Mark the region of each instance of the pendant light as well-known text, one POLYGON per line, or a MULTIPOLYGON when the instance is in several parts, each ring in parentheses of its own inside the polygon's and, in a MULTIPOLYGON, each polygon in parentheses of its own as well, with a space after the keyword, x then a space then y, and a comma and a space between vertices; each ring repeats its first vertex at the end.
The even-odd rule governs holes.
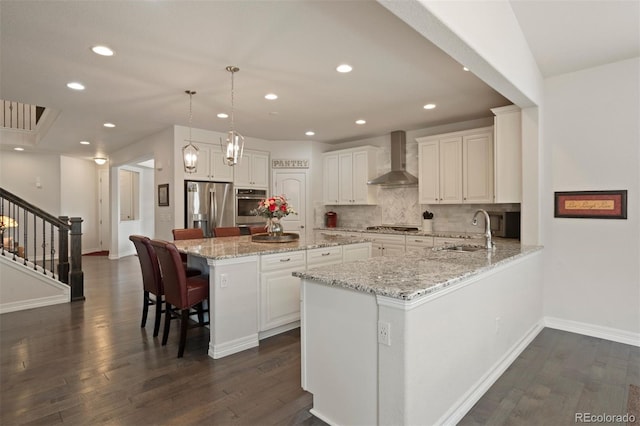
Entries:
POLYGON ((182 148, 184 168, 185 172, 191 174, 197 172, 199 149, 192 143, 192 96, 197 92, 189 90, 186 90, 185 93, 189 95, 189 139, 186 141, 189 143, 182 148))
POLYGON ((223 146, 222 137, 220 140, 221 147, 225 155, 223 159, 224 164, 231 166, 238 164, 242 157, 244 146, 244 137, 235 131, 234 120, 234 74, 239 71, 239 68, 235 66, 227 66, 226 70, 231 73, 231 129, 227 134, 225 146, 223 146))

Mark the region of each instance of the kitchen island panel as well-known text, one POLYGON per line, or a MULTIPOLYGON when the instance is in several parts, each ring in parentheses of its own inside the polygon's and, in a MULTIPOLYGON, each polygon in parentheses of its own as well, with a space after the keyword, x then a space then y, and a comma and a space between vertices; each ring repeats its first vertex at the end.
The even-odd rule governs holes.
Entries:
POLYGON ((208 264, 210 280, 210 333, 209 356, 216 359, 247 349, 258 346, 259 342, 258 327, 258 310, 257 306, 258 296, 258 256, 248 256, 234 259, 216 260, 208 259, 208 264))
POLYGON ((343 425, 355 424, 370 425, 377 425, 377 328, 376 324, 377 306, 374 295, 360 293, 352 290, 328 287, 314 282, 303 280, 301 296, 303 309, 302 316, 302 387, 314 395, 312 414, 330 424, 343 425))

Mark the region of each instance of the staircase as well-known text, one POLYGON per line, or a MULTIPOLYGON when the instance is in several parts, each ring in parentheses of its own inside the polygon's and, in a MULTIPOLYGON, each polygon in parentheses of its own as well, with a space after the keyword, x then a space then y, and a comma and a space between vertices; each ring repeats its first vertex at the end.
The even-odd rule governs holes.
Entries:
POLYGON ((82 219, 77 217, 54 216, 0 187, 0 313, 71 301, 84 300, 84 278, 81 253, 82 219))

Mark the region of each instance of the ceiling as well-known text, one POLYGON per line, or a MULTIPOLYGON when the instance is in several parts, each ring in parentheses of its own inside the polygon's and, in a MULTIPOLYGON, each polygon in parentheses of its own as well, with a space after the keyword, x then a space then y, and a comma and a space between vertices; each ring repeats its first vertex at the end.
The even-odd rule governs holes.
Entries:
MULTIPOLYGON (((230 130, 230 120, 216 118, 218 112, 230 112, 231 75, 224 68, 233 64, 241 69, 235 76, 235 128, 246 136, 272 140, 311 140, 334 143, 380 135, 399 129, 408 130, 491 116, 489 109, 511 103, 374 1, 122 1, 0 1, 0 98, 43 106, 59 112, 56 120, 40 141, 26 148, 88 158, 107 154, 172 125, 189 125, 189 99, 184 90, 198 91, 193 98, 193 127, 223 132, 230 130), (96 56, 89 48, 96 44, 105 44, 117 52, 111 57, 96 56), (87 87, 81 93, 65 87, 69 81, 79 81, 87 87), (353 72, 341 75, 334 69, 343 62, 353 66, 353 72), (269 92, 280 96, 273 102, 263 98, 269 92), (114 122, 117 128, 104 129, 103 122, 114 122), (430 111, 421 107, 432 102, 438 106, 430 111), (367 120, 366 125, 355 125, 357 119, 367 120), (307 130, 315 131, 315 136, 304 136, 307 130), (91 141, 91 145, 79 145, 81 140, 91 141)), ((545 77, 639 55, 638 2, 598 1, 512 1, 512 7, 545 77)), ((11 149, 17 142, 3 132, 2 149, 11 149)))

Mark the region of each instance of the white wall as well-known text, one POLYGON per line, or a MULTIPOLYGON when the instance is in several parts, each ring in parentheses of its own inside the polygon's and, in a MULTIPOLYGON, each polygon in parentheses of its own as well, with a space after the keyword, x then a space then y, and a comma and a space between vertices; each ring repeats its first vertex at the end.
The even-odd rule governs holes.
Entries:
POLYGON ((171 207, 157 207, 157 185, 163 183, 173 183, 174 168, 173 161, 173 126, 158 133, 142 139, 110 155, 110 186, 111 212, 111 249, 109 257, 114 259, 134 253, 134 247, 127 237, 132 234, 139 234, 146 235, 152 238, 172 239, 170 231, 173 223, 175 200, 172 193, 170 197, 171 207), (148 159, 154 159, 155 170, 137 168, 141 173, 141 218, 137 221, 120 221, 117 201, 119 198, 118 167, 129 165, 148 159))
POLYGON ((98 178, 96 165, 93 161, 69 157, 60 156, 60 177, 61 187, 60 198, 61 210, 65 216, 82 218, 82 253, 88 253, 100 250, 99 237, 98 208, 98 178))
POLYGON ((544 183, 543 218, 546 281, 545 300, 545 315, 555 318, 640 333, 640 226, 638 198, 640 194, 640 132, 639 127, 640 59, 636 58, 547 79, 545 83, 545 99, 543 139, 545 147, 544 165, 546 178, 544 183), (553 218, 553 192, 577 190, 613 190, 628 189, 628 220, 618 220, 553 218))
POLYGON ((61 185, 60 156, 56 154, 48 154, 8 151, 3 150, 0 156, 0 185, 8 191, 20 197, 46 211, 56 216, 61 215, 61 208, 60 191, 61 185), (36 186, 38 181, 41 186, 36 186))

